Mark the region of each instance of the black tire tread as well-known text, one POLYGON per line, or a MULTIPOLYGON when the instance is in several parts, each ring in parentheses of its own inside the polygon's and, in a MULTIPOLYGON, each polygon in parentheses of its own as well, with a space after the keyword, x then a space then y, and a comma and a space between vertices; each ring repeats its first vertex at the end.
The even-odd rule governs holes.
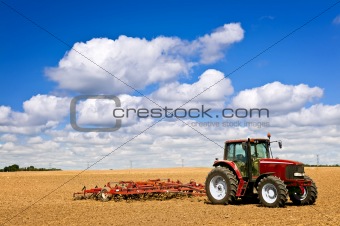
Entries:
POLYGON ((284 207, 287 201, 288 193, 288 191, 285 184, 284 183, 281 179, 275 176, 268 176, 263 178, 262 178, 258 184, 257 191, 258 189, 260 204, 263 206, 272 208, 279 207, 284 207), (263 184, 267 183, 268 180, 272 180, 277 185, 278 189, 277 188, 278 196, 279 196, 277 202, 274 202, 274 204, 269 205, 266 203, 264 201, 261 197, 261 189, 263 184))
POLYGON ((311 178, 307 176, 312 182, 310 189, 311 195, 310 199, 308 203, 310 205, 314 204, 316 201, 318 193, 316 184, 314 182, 311 178))
POLYGON ((236 194, 238 185, 238 181, 236 178, 236 177, 233 172, 226 168, 222 167, 217 167, 210 171, 211 172, 207 175, 205 183, 205 188, 207 192, 207 196, 210 201, 214 204, 227 204, 234 203, 236 199, 236 194), (215 173, 220 174, 225 174, 230 183, 230 192, 228 197, 227 200, 224 201, 224 203, 215 203, 213 199, 208 192, 208 188, 210 183, 209 177, 210 179, 215 173))
POLYGON ((312 179, 308 176, 305 176, 305 179, 309 180, 313 181, 312 182, 311 186, 310 186, 308 191, 309 193, 306 199, 307 200, 298 200, 293 196, 295 195, 291 194, 289 196, 291 201, 296 205, 310 205, 314 204, 317 198, 318 193, 316 185, 312 179))

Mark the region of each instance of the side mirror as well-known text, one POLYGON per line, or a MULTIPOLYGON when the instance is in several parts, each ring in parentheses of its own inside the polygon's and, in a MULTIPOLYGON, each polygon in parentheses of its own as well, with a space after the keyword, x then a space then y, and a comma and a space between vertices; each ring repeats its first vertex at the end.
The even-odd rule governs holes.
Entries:
POLYGON ((247 148, 247 142, 242 142, 242 147, 246 152, 247 148))
POLYGON ((282 149, 282 141, 278 141, 279 148, 282 149))

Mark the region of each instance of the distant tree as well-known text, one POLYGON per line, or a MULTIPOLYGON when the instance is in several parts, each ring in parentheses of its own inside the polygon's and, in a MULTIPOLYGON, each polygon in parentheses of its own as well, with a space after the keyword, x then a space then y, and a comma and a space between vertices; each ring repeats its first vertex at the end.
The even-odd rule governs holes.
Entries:
POLYGON ((19 165, 15 164, 14 164, 10 167, 12 167, 13 171, 18 171, 19 169, 19 165))
POLYGON ((19 165, 15 164, 12 164, 14 165, 4 167, 3 171, 6 172, 12 172, 19 171, 20 170, 19 165))

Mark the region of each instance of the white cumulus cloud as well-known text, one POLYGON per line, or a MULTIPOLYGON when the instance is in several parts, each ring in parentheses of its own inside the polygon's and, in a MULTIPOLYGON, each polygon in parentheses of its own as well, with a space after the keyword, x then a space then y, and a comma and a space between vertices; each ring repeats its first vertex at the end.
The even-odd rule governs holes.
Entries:
POLYGON ((303 107, 298 111, 294 112, 290 112, 283 116, 278 116, 273 118, 273 125, 278 126, 282 126, 282 127, 291 125, 300 126, 317 127, 321 126, 340 125, 340 105, 329 105, 318 104, 307 107, 309 108, 303 107))
POLYGON ((9 142, 16 142, 17 140, 17 136, 13 134, 5 134, 0 137, 0 141, 9 142))
POLYGON ((191 42, 175 37, 157 37, 151 40, 129 37, 122 35, 115 40, 104 38, 94 38, 84 43, 83 42, 75 43, 73 47, 60 61, 58 67, 48 68, 46 71, 47 76, 52 80, 58 83, 60 89, 64 89, 82 93, 101 94, 105 93, 116 94, 132 93, 136 90, 142 89, 149 85, 174 81, 180 76, 187 75, 193 66, 200 63, 213 63, 220 59, 224 56, 224 50, 230 45, 243 39, 244 32, 239 23, 226 24, 210 34, 207 34, 191 42), (201 59, 196 59, 198 54, 201 59), (115 79, 111 74, 117 77, 115 79))
POLYGON ((283 114, 289 112, 298 110, 305 106, 306 103, 312 102, 317 99, 321 98, 323 94, 323 90, 318 87, 309 87, 308 85, 302 84, 294 86, 295 85, 286 85, 279 82, 273 82, 260 87, 258 87, 241 91, 238 95, 234 97, 232 101, 232 105, 236 107, 249 108, 266 108, 270 110, 271 114, 283 114))
POLYGON ((185 108, 189 106, 196 106, 196 107, 200 104, 204 104, 208 106, 221 108, 228 99, 228 98, 233 92, 233 87, 229 78, 224 78, 224 74, 222 72, 212 69, 207 70, 200 76, 198 81, 192 84, 181 83, 177 82, 167 84, 161 87, 156 91, 150 95, 151 99, 152 99, 159 103, 176 108, 184 104, 192 98, 195 98, 183 107, 185 108))
MULTIPOLYGON (((230 23, 192 41, 185 40, 175 37, 157 37, 151 40, 129 37, 123 35, 114 40, 106 38, 95 38, 83 43, 75 43, 73 47, 60 61, 58 66, 46 70, 47 76, 58 83, 60 89, 89 94, 117 94, 121 101, 123 109, 131 108, 135 109, 161 107, 177 108, 192 98, 198 96, 181 108, 197 107, 203 105, 219 110, 228 106, 244 108, 269 108, 271 117, 257 119, 268 124, 262 127, 257 124, 245 124, 237 118, 220 120, 215 117, 213 123, 192 118, 165 120, 153 125, 158 120, 150 118, 140 119, 134 114, 128 118, 123 118, 123 127, 112 133, 94 132, 84 133, 75 131, 67 121, 69 115, 70 97, 59 97, 51 95, 36 95, 24 102, 22 112, 15 111, 8 106, 0 106, 0 148, 1 164, 17 164, 21 166, 58 167, 65 169, 83 169, 112 152, 114 153, 97 164, 93 168, 129 168, 132 161, 134 167, 168 167, 181 166, 183 160, 185 166, 211 166, 214 158, 223 156, 224 140, 252 137, 265 137, 267 132, 272 132, 272 140, 281 139, 284 143, 284 148, 280 150, 273 146, 274 157, 293 159, 307 163, 314 163, 316 154, 320 154, 323 163, 339 163, 340 155, 338 151, 340 131, 340 105, 328 105, 314 102, 323 96, 323 90, 318 87, 311 87, 305 84, 291 85, 274 82, 246 90, 242 90, 231 99, 234 91, 230 78, 225 78, 223 72, 213 69, 206 70, 192 83, 182 83, 179 77, 190 73, 194 65, 213 63, 224 57, 226 48, 243 39, 244 32, 239 23, 230 23), (156 84, 146 97, 137 94, 130 88, 108 74, 105 69, 136 89, 141 89, 156 84), (231 124, 223 124, 229 120, 231 124), (152 99, 156 104, 147 99, 152 99)), ((109 100, 86 100, 77 102, 77 122, 81 125, 87 125, 108 127, 114 119, 112 114, 115 104, 109 100)))
POLYGON ((0 126, 4 124, 8 121, 9 116, 11 112, 11 108, 7 106, 0 106, 0 126))
POLYGON ((225 56, 221 50, 235 42, 241 41, 244 36, 244 32, 239 23, 230 23, 223 26, 215 30, 213 33, 204 35, 197 40, 198 44, 201 48, 200 53, 201 51, 201 62, 205 64, 213 63, 225 56))
POLYGON ((69 114, 70 98, 66 97, 58 97, 50 95, 42 95, 38 94, 30 99, 23 103, 23 107, 24 111, 22 112, 13 111, 8 107, 4 106, 0 106, 0 116, 1 120, 0 127, 0 132, 9 133, 16 133, 23 134, 38 133, 46 129, 51 128, 57 125, 69 114))

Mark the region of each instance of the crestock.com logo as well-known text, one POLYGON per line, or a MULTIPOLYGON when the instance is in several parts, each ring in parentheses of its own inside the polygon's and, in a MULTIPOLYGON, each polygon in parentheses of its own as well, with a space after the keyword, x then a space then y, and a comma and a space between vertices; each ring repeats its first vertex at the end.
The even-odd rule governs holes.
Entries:
POLYGON ((99 127, 101 128, 95 127, 96 128, 88 127, 82 127, 77 124, 77 112, 76 107, 78 102, 81 101, 85 101, 90 99, 99 100, 110 100, 114 102, 116 107, 121 107, 121 103, 120 99, 116 96, 112 95, 81 95, 75 97, 71 100, 70 109, 70 123, 73 129, 80 132, 113 132, 117 130, 121 127, 121 119, 116 119, 115 123, 113 127, 104 127, 106 128, 99 127))
POLYGON ((234 109, 230 108, 225 108, 221 110, 218 114, 214 114, 212 108, 207 108, 203 105, 201 105, 200 108, 191 108, 187 109, 183 108, 169 108, 166 106, 163 108, 150 108, 152 109, 144 108, 128 108, 124 109, 119 107, 113 110, 113 114, 114 118, 128 118, 135 115, 139 118, 189 118, 193 119, 202 118, 220 118, 220 114, 224 118, 245 118, 249 117, 250 118, 258 116, 260 118, 263 112, 269 117, 269 110, 265 108, 253 108, 249 109, 241 108, 234 109))
MULTIPOLYGON (((81 95, 73 98, 70 105, 70 124, 74 130, 82 132, 113 132, 119 129, 122 124, 122 118, 134 118, 136 117, 140 119, 147 118, 153 118, 157 119, 164 118, 187 118, 196 120, 199 118, 206 122, 205 120, 211 118, 217 118, 230 119, 235 118, 239 119, 252 118, 261 118, 261 116, 265 116, 269 119, 269 109, 265 108, 252 108, 248 109, 244 108, 227 108, 217 111, 210 108, 206 108, 203 104, 198 108, 191 108, 187 109, 183 108, 169 108, 166 106, 163 108, 122 108, 120 99, 116 96, 112 95, 81 95), (79 126, 77 123, 77 103, 81 101, 91 100, 89 99, 98 100, 109 100, 113 101, 115 106, 113 109, 111 114, 115 121, 114 126, 110 127, 98 127, 94 126, 86 127, 79 126)), ((249 122, 242 124, 250 126, 249 122)), ((239 121, 237 125, 241 125, 239 121)), ((197 123, 201 123, 199 120, 197 123)), ((229 122, 223 122, 224 124, 229 122)))

